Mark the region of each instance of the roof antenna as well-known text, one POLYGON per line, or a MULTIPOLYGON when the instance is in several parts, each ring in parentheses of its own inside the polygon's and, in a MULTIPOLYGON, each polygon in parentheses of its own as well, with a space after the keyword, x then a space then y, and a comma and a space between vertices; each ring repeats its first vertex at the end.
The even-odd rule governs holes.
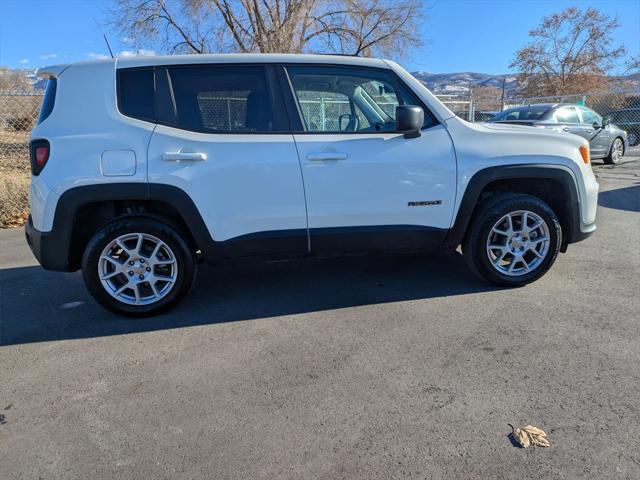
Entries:
POLYGON ((114 58, 114 56, 111 48, 107 38, 106 36, 107 35, 103 33, 103 37, 105 41, 106 45, 111 56, 111 58, 114 58))

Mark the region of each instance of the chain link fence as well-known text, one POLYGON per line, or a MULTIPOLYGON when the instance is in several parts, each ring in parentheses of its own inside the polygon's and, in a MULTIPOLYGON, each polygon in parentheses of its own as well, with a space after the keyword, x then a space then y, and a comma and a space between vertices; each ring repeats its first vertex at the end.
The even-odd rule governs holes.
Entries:
MULTIPOLYGON (((345 128, 353 115, 350 101, 345 94, 328 94, 320 96, 316 94, 304 95, 299 100, 301 112, 311 131, 339 131, 345 128)), ((209 129, 226 131, 243 130, 248 128, 245 123, 247 108, 247 96, 245 91, 245 96, 236 96, 222 97, 207 95, 198 95, 198 104, 204 126, 209 129)), ((395 109, 396 103, 382 97, 376 100, 376 104, 393 119, 395 116, 395 109)), ((356 108, 356 115, 361 128, 369 127, 367 118, 356 108)))
POLYGON ((43 93, 30 93, 0 92, 0 170, 29 169, 29 153, 28 142, 30 131, 35 125, 43 97, 43 93))
POLYGON ((28 186, 30 178, 29 149, 29 135, 36 122, 42 100, 42 93, 0 92, 0 228, 4 228, 23 224, 28 214, 28 186))
POLYGON ((241 130, 245 128, 245 122, 247 106, 247 96, 241 94, 237 96, 233 95, 225 97, 220 97, 203 94, 199 94, 197 100, 202 120, 202 124, 206 129, 225 131, 230 131, 241 130))
POLYGON ((473 103, 469 94, 459 93, 461 94, 436 94, 436 97, 450 109, 454 113, 459 117, 469 121, 474 121, 473 110, 473 103))

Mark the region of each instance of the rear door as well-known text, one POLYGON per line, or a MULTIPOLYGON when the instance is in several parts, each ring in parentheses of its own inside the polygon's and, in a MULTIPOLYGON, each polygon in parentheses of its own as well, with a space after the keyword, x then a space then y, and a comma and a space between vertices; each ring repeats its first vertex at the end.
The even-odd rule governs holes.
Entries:
POLYGON ((225 255, 283 252, 302 253, 308 250, 306 211, 300 166, 297 153, 272 67, 262 65, 218 64, 207 65, 168 66, 156 69, 157 112, 158 124, 152 136, 148 151, 148 178, 150 183, 168 184, 181 188, 191 197, 203 218, 214 241, 229 248, 223 248, 225 255))
POLYGON ((562 131, 578 135, 588 140, 593 136, 593 130, 592 126, 583 124, 578 112, 577 107, 571 106, 564 106, 557 109, 554 113, 554 118, 562 131))
POLYGON ((452 220, 456 180, 456 160, 452 142, 445 128, 427 110, 421 137, 408 139, 395 131, 395 107, 402 104, 423 106, 414 94, 390 70, 359 67, 308 65, 287 65, 286 72, 300 131, 294 135, 301 162, 306 193, 311 250, 320 251, 431 247, 441 242, 452 220))

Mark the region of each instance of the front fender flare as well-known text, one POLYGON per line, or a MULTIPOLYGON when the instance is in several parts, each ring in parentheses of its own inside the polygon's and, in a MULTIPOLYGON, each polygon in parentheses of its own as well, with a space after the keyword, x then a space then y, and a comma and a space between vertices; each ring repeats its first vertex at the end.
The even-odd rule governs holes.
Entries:
POLYGON ((543 165, 510 165, 490 167, 481 170, 474 174, 468 183, 456 215, 455 221, 445 240, 445 248, 455 249, 462 242, 476 207, 481 200, 482 193, 487 186, 493 182, 501 180, 507 180, 530 179, 534 178, 555 180, 561 184, 566 197, 568 217, 566 224, 569 231, 563 233, 563 242, 570 243, 576 241, 576 237, 580 231, 580 215, 578 191, 575 179, 572 173, 563 166, 543 165))

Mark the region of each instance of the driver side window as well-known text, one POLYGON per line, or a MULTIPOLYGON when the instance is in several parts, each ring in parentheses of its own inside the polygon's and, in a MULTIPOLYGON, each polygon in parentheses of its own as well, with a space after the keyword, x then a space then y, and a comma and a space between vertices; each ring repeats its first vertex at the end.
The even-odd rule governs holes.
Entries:
POLYGON ((580 110, 582 114, 583 123, 592 125, 597 123, 598 125, 602 124, 602 117, 595 112, 585 107, 581 107, 580 110))
MULTIPOLYGON (((310 133, 362 133, 395 132, 395 110, 398 105, 422 105, 408 89, 397 82, 392 73, 383 70, 309 65, 287 67, 287 71, 306 131, 310 133)), ((429 112, 425 111, 425 128, 436 122, 429 112)))

